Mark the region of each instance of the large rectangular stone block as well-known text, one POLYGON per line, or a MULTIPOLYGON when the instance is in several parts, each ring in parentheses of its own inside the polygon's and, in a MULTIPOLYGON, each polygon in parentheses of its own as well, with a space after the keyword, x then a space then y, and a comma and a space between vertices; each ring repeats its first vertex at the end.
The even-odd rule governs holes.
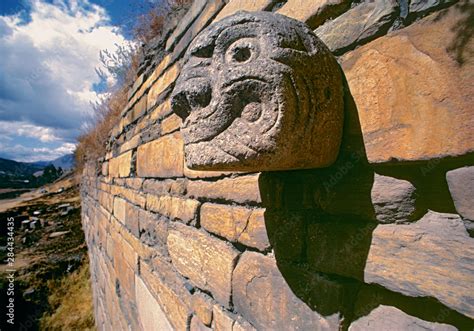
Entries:
POLYGON ((130 100, 127 106, 127 109, 129 109, 149 88, 157 79, 168 66, 169 66, 171 57, 170 55, 166 55, 158 65, 153 72, 142 85, 140 88, 130 100))
POLYGON ((121 186, 114 185, 112 186, 111 187, 111 194, 115 196, 119 196, 124 198, 129 201, 141 207, 141 208, 145 208, 146 200, 146 196, 138 191, 137 191, 121 186))
POLYGON ((120 156, 113 158, 109 160, 109 176, 114 177, 128 177, 130 174, 131 165, 132 157, 132 151, 128 152, 120 155, 120 156))
POLYGON ((180 224, 176 224, 176 228, 169 231, 168 240, 168 248, 173 264, 182 275, 188 278, 201 289, 210 291, 215 299, 228 308, 230 304, 232 272, 238 256, 239 252, 221 240, 212 237, 196 229, 180 224))
POLYGON ((228 16, 232 15, 241 10, 250 11, 248 12, 257 11, 263 11, 270 7, 276 1, 272 0, 251 0, 253 1, 245 0, 230 0, 225 6, 219 13, 213 21, 212 24, 228 16))
POLYGON ((197 210, 201 204, 195 200, 181 198, 167 195, 159 196, 149 194, 147 196, 147 209, 156 212, 169 218, 173 220, 178 219, 185 223, 189 223, 196 219, 197 214, 197 210))
POLYGON ((118 241, 114 241, 114 256, 113 263, 116 276, 118 278, 120 286, 120 290, 125 292, 127 296, 133 300, 135 293, 135 272, 134 267, 129 264, 129 262, 122 252, 121 247, 122 244, 119 239, 118 241))
POLYGON ((131 232, 136 236, 139 237, 139 219, 138 214, 140 209, 132 204, 121 198, 115 196, 114 201, 114 216, 131 232))
POLYGON ((154 272, 150 268, 147 264, 143 264, 141 268, 141 276, 153 296, 157 299, 161 306, 169 321, 175 330, 187 330, 191 317, 191 309, 183 302, 183 298, 172 288, 167 284, 154 272))
POLYGON ((366 263, 364 279, 367 283, 375 283, 383 286, 393 291, 416 297, 434 297, 445 305, 474 319, 474 239, 469 236, 460 217, 453 214, 443 214, 429 211, 422 219, 415 223, 407 225, 379 225, 372 234, 372 241, 366 263))
POLYGON ((339 321, 337 316, 323 317, 309 307, 306 303, 296 296, 279 270, 273 257, 267 256, 253 252, 245 252, 241 257, 234 272, 232 281, 234 306, 236 311, 241 314, 259 330, 339 330, 339 321))
POLYGON ((220 205, 219 204, 205 203, 201 208, 200 219, 200 223, 203 228, 210 232, 226 238, 232 242, 238 242, 248 246, 263 250, 269 248, 270 244, 268 240, 265 224, 264 213, 264 209, 251 209, 243 207, 220 205))
POLYGON ((152 108, 156 104, 160 97, 163 92, 175 81, 178 76, 179 72, 179 65, 176 63, 165 71, 162 76, 157 79, 151 87, 148 93, 147 98, 147 103, 148 109, 152 108))
POLYGON ((150 119, 149 117, 150 122, 153 122, 161 119, 167 116, 172 112, 170 99, 167 99, 153 110, 150 114, 150 119))
POLYGON ((108 193, 103 191, 99 191, 98 194, 98 198, 100 205, 106 209, 107 211, 112 212, 113 210, 113 197, 112 195, 108 193))
POLYGON ((305 23, 314 29, 320 25, 326 20, 331 17, 336 17, 350 7, 352 0, 314 0, 310 1, 304 0, 288 0, 277 12, 277 13, 296 19, 305 23))
MULTIPOLYGON (((472 130, 474 126, 474 62, 472 57, 459 58, 447 45, 456 44, 456 24, 463 21, 463 14, 457 6, 452 6, 440 15, 434 14, 392 34, 382 37, 343 56, 340 61, 357 108, 348 116, 358 117, 361 129, 368 159, 372 163, 425 160, 463 155, 474 151, 474 142, 472 130)), ((348 30, 345 24, 342 29, 348 30)))
POLYGON ((173 329, 171 325, 157 300, 153 296, 143 281, 137 275, 135 279, 136 289, 135 287, 136 295, 136 301, 139 319, 141 326, 144 330, 149 330, 172 331, 173 329))
POLYGON ((180 133, 175 133, 171 135, 165 136, 138 147, 137 156, 137 173, 139 177, 158 177, 162 178, 183 176, 184 152, 184 145, 180 133))
POLYGON ((259 174, 253 174, 251 175, 241 176, 233 178, 224 178, 217 181, 203 181, 199 180, 195 181, 189 181, 187 185, 187 190, 188 196, 198 198, 204 198, 220 200, 232 201, 240 203, 260 203, 261 199, 259 187, 259 174))

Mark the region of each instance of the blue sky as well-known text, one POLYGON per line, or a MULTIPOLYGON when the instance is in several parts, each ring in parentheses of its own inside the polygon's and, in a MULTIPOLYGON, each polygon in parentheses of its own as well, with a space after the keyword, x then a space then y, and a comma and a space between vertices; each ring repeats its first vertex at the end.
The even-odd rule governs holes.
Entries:
MULTIPOLYGON (((150 4, 146 0, 0 0, 0 89, 0 157, 23 161, 50 160, 74 151, 77 136, 84 130, 84 125, 92 116, 91 103, 103 97, 102 92, 97 87, 106 84, 97 76, 95 68, 100 68, 99 51, 106 49, 113 52, 118 45, 130 45, 130 30, 134 23, 134 18, 150 4)), ((113 77, 107 77, 107 84, 113 84, 113 77)))

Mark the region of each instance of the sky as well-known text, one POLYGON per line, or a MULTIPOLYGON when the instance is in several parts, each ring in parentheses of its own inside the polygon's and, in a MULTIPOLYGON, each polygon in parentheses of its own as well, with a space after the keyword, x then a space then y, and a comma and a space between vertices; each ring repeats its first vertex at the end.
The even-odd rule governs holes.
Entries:
POLYGON ((32 162, 42 160, 51 160, 74 151, 78 135, 84 131, 85 123, 91 119, 93 112, 91 103, 103 97, 103 85, 113 84, 113 77, 100 78, 95 71, 101 67, 99 52, 106 49, 111 52, 115 51, 118 45, 130 45, 133 18, 148 0, 0 0, 0 157, 26 162, 32 162))

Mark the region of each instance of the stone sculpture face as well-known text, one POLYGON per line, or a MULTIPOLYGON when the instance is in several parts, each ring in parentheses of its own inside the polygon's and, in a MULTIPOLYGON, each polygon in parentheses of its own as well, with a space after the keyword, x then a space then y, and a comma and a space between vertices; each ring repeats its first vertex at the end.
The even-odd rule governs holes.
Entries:
POLYGON ((188 48, 181 73, 177 81, 171 99, 173 111, 183 119, 181 131, 184 138, 186 163, 189 168, 199 170, 265 171, 322 167, 330 165, 337 157, 342 133, 343 115, 342 79, 340 69, 335 59, 327 48, 305 24, 278 14, 263 12, 250 13, 240 12, 208 27, 199 34, 188 48))

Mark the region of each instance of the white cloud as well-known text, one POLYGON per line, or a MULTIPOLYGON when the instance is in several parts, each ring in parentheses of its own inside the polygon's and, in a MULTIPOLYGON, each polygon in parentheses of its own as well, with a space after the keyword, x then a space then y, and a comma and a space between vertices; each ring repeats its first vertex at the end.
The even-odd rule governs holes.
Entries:
POLYGON ((51 3, 41 0, 31 0, 30 20, 22 21, 19 15, 7 16, 0 16, 0 52, 2 59, 0 63, 0 123, 10 122, 16 135, 32 137, 44 142, 58 140, 69 143, 73 142, 84 122, 89 119, 92 113, 91 103, 100 97, 94 90, 94 85, 101 83, 95 69, 100 66, 99 51, 106 49, 114 53, 118 45, 124 45, 128 43, 118 28, 111 25, 106 11, 101 7, 84 0, 56 0, 51 3))
POLYGON ((49 160, 53 160, 64 155, 72 153, 75 149, 76 145, 72 143, 64 143, 58 147, 54 148, 40 147, 27 147, 23 145, 17 144, 15 145, 2 143, 0 140, 1 157, 5 157, 11 159, 15 159, 16 161, 27 162, 32 162, 49 160))
POLYGON ((7 137, 11 140, 11 136, 20 136, 24 137, 35 138, 43 142, 50 142, 60 140, 55 134, 53 129, 45 127, 37 126, 24 122, 12 122, 0 121, 0 137, 7 137))

